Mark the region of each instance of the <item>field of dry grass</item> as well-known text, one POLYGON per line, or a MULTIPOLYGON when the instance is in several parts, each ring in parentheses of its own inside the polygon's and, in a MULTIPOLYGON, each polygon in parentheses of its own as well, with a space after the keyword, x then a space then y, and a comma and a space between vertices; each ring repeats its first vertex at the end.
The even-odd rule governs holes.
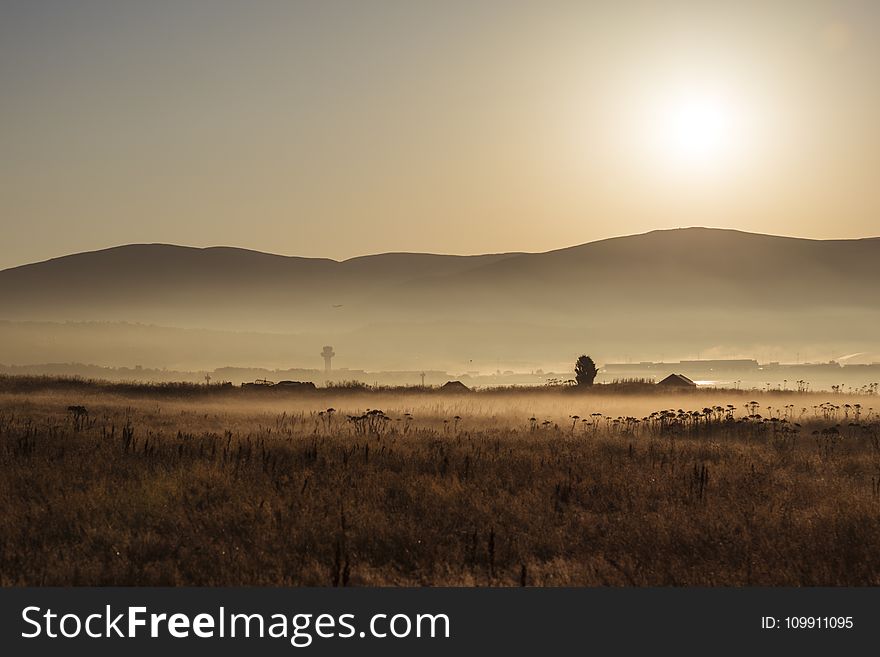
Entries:
POLYGON ((458 395, 343 392, 260 396, 233 390, 206 395, 39 384, 24 388, 6 385, 0 396, 0 585, 463 585, 467 586, 848 585, 880 585, 880 562, 873 553, 880 540, 880 425, 872 397, 699 391, 689 394, 614 395, 599 391, 580 394, 518 392, 458 395), (67 408, 82 405, 88 416, 67 408))

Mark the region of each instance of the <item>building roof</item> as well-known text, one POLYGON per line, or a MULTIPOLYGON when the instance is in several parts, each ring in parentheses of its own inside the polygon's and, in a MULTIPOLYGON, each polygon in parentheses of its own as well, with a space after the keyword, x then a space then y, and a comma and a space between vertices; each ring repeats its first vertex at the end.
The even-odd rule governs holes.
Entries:
POLYGON ((695 387, 696 383, 682 374, 673 373, 656 384, 661 385, 685 387, 695 387))
POLYGON ((454 381, 449 381, 442 386, 441 389, 447 391, 468 391, 470 390, 463 382, 456 380, 454 381))

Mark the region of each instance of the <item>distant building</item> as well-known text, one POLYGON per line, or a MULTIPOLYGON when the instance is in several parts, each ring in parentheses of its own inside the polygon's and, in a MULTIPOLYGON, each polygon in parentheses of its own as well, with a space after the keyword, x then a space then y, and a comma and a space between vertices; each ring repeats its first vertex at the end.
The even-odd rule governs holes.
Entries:
POLYGON ((670 387, 691 388, 696 388, 696 383, 689 378, 681 374, 672 373, 668 376, 657 383, 657 385, 670 387))
POLYGON ((257 379, 253 382, 243 382, 241 385, 242 388, 263 387, 274 387, 275 383, 266 379, 257 379))
POLYGON ((702 359, 698 360, 681 360, 679 363, 682 369, 686 371, 736 371, 740 370, 747 371, 756 371, 759 367, 759 363, 753 359, 702 359))
POLYGON ((293 389, 307 389, 312 390, 316 389, 315 383, 308 381, 302 381, 282 380, 277 383, 274 387, 279 387, 293 389))
POLYGON ((297 390, 316 390, 315 383, 308 381, 304 381, 282 380, 277 383, 264 379, 258 379, 253 382, 243 382, 241 385, 242 388, 267 388, 297 390))
POLYGON ((333 347, 328 345, 329 346, 324 346, 322 351, 321 356, 324 360, 325 366, 325 373, 328 374, 331 372, 331 360, 335 355, 333 347))
POLYGON ((469 392, 470 388, 460 381, 456 380, 454 381, 449 381, 442 386, 441 385, 441 390, 448 392, 469 392))

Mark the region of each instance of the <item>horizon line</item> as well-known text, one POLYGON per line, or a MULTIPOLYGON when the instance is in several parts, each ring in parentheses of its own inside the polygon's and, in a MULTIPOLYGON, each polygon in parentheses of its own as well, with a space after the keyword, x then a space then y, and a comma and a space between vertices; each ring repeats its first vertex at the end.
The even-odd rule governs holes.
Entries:
POLYGON ((23 267, 41 264, 73 257, 135 247, 167 247, 197 251, 224 250, 238 251, 280 258, 306 260, 328 261, 340 264, 362 259, 389 256, 415 256, 467 258, 498 256, 540 255, 560 252, 593 244, 660 233, 698 230, 734 233, 753 236, 815 242, 835 242, 873 240, 880 239, 880 236, 869 236, 842 238, 817 238, 748 231, 740 229, 709 226, 682 226, 671 228, 659 228, 637 233, 631 233, 616 235, 541 251, 510 251, 459 253, 442 253, 426 251, 385 251, 358 255, 340 259, 321 256, 307 256, 279 253, 244 247, 220 244, 204 246, 166 242, 132 242, 67 253, 40 260, 23 263, 0 269, 0 273, 23 267))

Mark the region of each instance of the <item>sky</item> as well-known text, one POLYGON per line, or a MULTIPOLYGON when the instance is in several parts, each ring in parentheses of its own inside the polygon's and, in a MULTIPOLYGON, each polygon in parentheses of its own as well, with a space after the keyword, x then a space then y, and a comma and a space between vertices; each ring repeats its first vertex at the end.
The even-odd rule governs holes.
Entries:
POLYGON ((126 243, 159 242, 198 246, 229 245, 291 255, 343 258, 386 251, 469 253, 547 250, 619 235, 696 225, 816 238, 876 237, 880 204, 880 4, 868 1, 615 2, 423 1, 107 1, 0 0, 0 268, 126 243))

